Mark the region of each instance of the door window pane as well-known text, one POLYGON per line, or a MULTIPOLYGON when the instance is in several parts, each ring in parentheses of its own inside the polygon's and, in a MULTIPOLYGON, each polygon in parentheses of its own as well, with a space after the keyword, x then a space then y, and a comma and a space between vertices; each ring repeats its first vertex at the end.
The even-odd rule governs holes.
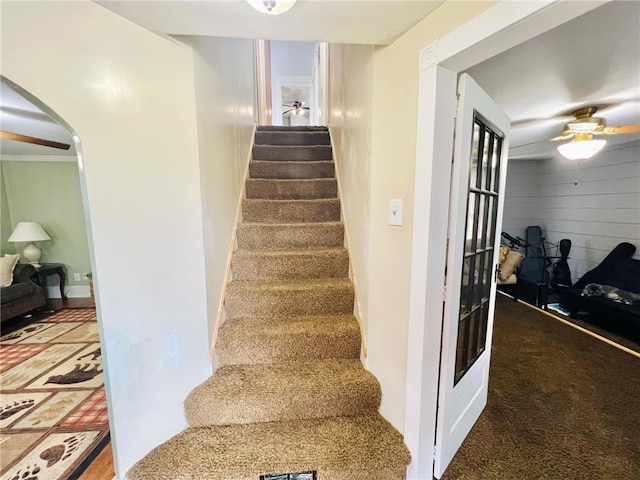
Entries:
POLYGON ((488 308, 494 271, 494 246, 496 227, 500 161, 502 138, 483 123, 477 115, 474 121, 474 133, 469 175, 469 189, 467 193, 467 206, 464 242, 464 256, 460 295, 460 308, 457 341, 454 384, 460 380, 486 348, 486 341, 488 317, 488 308))

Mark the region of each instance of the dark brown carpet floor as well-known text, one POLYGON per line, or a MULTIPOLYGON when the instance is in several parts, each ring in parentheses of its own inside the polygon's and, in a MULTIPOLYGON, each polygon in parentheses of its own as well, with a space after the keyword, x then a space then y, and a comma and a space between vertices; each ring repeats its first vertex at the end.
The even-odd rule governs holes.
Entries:
POLYGON ((534 479, 627 480, 640 478, 640 359, 586 335, 534 309, 499 295, 497 299, 490 375, 488 405, 444 475, 443 480, 519 480, 534 479))

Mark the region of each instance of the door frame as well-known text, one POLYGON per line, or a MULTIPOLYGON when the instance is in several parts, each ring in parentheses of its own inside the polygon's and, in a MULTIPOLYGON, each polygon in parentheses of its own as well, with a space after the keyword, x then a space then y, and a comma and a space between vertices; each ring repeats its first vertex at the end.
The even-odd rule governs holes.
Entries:
POLYGON ((421 49, 418 57, 419 79, 416 152, 413 208, 412 261, 409 311, 404 438, 413 458, 407 473, 407 480, 429 479, 433 477, 433 467, 441 344, 443 321, 444 279, 447 245, 447 233, 454 125, 457 105, 456 96, 458 75, 477 64, 604 4, 610 0, 598 0, 590 2, 572 2, 568 0, 541 0, 534 2, 519 2, 501 1, 462 26, 421 49))
POLYGON ((309 114, 311 119, 316 118, 316 109, 314 96, 313 79, 312 77, 298 76, 278 76, 274 78, 273 102, 272 109, 273 115, 271 124, 281 126, 282 124, 282 88, 285 87, 300 88, 309 89, 310 93, 311 104, 309 114))

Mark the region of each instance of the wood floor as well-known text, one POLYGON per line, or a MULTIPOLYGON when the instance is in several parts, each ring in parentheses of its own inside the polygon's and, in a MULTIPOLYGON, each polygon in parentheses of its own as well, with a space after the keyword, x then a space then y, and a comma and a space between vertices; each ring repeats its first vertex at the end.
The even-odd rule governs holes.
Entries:
POLYGON ((89 466, 79 478, 78 480, 113 480, 115 476, 112 453, 111 443, 109 443, 89 466))
POLYGON ((94 300, 88 297, 87 298, 81 297, 83 298, 68 298, 64 300, 60 298, 48 298, 46 304, 47 308, 58 310, 64 308, 88 308, 95 307, 94 300))

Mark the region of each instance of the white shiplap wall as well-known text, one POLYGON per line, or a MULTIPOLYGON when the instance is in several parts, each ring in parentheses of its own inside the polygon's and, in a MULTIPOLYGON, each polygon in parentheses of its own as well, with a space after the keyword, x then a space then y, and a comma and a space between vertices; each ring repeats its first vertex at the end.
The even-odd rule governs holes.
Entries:
MULTIPOLYGON (((593 268, 619 243, 625 241, 633 243, 638 249, 634 258, 640 258, 640 141, 609 147, 592 159, 575 162, 559 158, 544 160, 517 160, 509 162, 503 224, 503 231, 524 238, 526 226, 539 225, 548 241, 555 245, 560 239, 569 238, 572 242, 569 264, 574 282, 587 271, 593 268)), ((548 255, 555 255, 555 248, 548 247, 548 255)))

